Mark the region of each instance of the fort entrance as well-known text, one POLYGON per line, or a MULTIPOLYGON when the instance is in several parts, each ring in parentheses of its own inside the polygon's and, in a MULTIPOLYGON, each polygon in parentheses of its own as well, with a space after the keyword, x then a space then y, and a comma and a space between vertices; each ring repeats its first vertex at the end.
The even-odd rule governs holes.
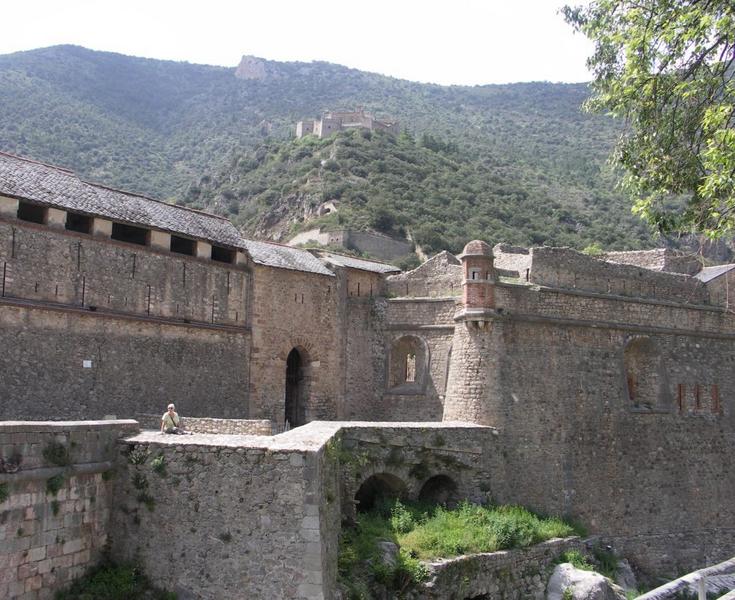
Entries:
POLYGON ((305 402, 308 395, 308 379, 306 375, 308 366, 308 358, 305 352, 294 347, 287 356, 286 367, 285 406, 284 422, 286 422, 292 427, 296 427, 302 425, 306 422, 305 407, 305 402))

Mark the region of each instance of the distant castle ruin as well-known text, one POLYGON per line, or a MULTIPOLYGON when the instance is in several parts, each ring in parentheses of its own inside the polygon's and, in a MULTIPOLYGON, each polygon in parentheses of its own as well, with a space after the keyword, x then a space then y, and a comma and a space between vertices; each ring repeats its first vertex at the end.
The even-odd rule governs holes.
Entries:
POLYGON ((356 128, 387 131, 393 133, 397 133, 399 129, 399 122, 394 120, 385 121, 377 119, 360 107, 353 111, 325 111, 319 120, 306 120, 298 121, 296 125, 296 137, 301 138, 306 135, 315 135, 320 138, 327 137, 339 131, 356 128))

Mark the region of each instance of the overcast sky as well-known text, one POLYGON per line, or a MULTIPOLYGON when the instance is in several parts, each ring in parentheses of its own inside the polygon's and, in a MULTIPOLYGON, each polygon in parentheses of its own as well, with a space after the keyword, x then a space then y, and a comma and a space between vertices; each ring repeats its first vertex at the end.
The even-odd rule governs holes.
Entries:
POLYGON ((7 0, 2 3, 0 54, 65 43, 138 56, 235 67, 243 53, 274 60, 322 60, 411 80, 447 84, 478 84, 529 81, 579 82, 591 79, 584 64, 592 46, 580 35, 575 35, 558 13, 562 0, 373 0, 359 3, 348 0, 198 0, 7 0))

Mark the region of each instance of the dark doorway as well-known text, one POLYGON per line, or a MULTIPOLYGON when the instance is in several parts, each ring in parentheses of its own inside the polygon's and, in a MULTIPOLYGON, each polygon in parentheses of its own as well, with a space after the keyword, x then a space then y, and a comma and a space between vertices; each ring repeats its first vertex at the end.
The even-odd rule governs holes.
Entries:
POLYGON ((357 505, 357 511, 361 513, 368 512, 373 509, 378 508, 387 501, 395 499, 401 499, 407 497, 407 488, 404 482, 400 478, 388 473, 380 473, 368 477, 362 484, 356 493, 355 498, 357 505))
POLYGON ((286 377, 285 412, 285 421, 291 427, 296 427, 304 424, 305 420, 304 401, 304 393, 305 384, 303 359, 299 351, 296 348, 292 349, 287 358, 286 377))

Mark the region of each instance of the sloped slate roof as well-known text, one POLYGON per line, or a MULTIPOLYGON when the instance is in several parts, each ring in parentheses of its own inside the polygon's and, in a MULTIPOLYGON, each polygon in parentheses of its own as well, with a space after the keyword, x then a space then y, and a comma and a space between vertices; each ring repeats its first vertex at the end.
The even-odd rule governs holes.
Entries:
POLYGON ((735 268, 735 264, 726 264, 724 265, 720 265, 702 268, 701 271, 693 276, 694 278, 698 279, 704 283, 706 283, 735 268))
POLYGON ((338 266, 366 271, 378 273, 399 273, 400 269, 392 265, 378 262, 359 259, 343 255, 320 251, 315 251, 316 255, 321 257, 328 262, 338 266))
POLYGON ((240 245, 245 248, 255 263, 266 266, 320 274, 330 276, 335 276, 321 261, 306 250, 271 243, 249 240, 241 238, 240 245))
POLYGON ((229 246, 242 247, 242 241, 239 232, 228 220, 217 216, 177 206, 142 196, 116 190, 82 180, 71 171, 0 152, 0 194, 68 210, 99 216, 112 220, 160 229, 229 246))

